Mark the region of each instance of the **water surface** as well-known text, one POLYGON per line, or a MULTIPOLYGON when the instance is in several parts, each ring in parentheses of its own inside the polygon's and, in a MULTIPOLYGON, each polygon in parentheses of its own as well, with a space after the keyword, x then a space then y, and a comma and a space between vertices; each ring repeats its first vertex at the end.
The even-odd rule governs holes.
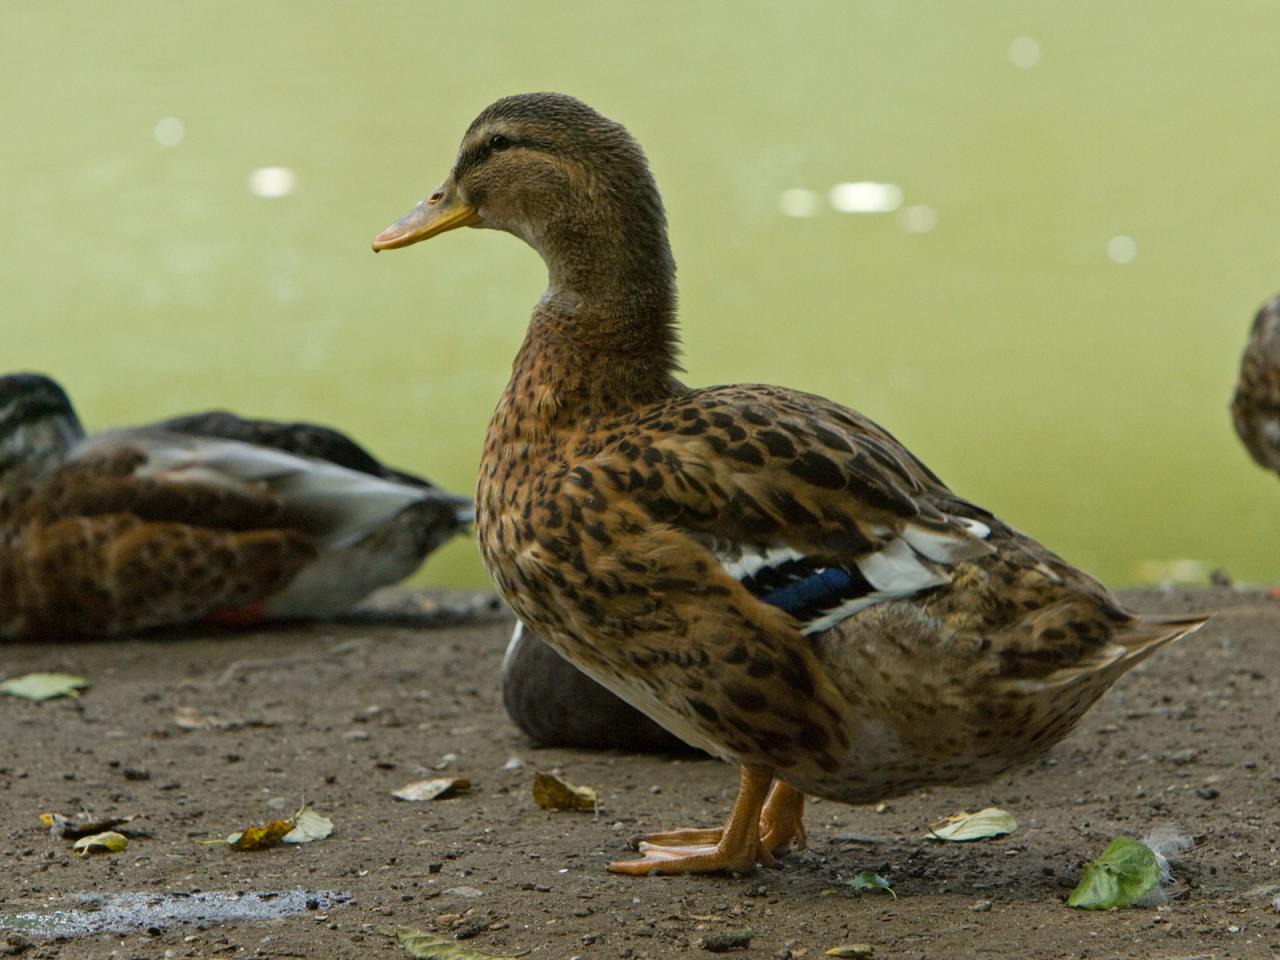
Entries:
MULTIPOLYGON (((0 15, 5 215, 0 218, 0 282, 6 367, 43 369, 63 379, 92 427, 221 405, 257 415, 319 419, 349 430, 386 458, 461 490, 472 486, 484 428, 544 277, 538 257, 511 238, 473 230, 374 258, 368 240, 442 179, 469 119, 496 96, 535 88, 570 91, 626 123, 645 145, 667 201, 680 274, 688 382, 766 381, 810 389, 859 408, 892 429, 952 485, 1084 566, 1120 584, 1202 573, 1214 565, 1251 580, 1275 579, 1280 485, 1249 463, 1230 430, 1226 405, 1252 310, 1280 286, 1280 192, 1277 187, 1280 7, 1268 0, 1184 3, 1164 11, 1108 2, 935 3, 913 0, 608 4, 219 2, 9 3, 0 15)), ((473 546, 462 542, 429 564, 423 579, 445 586, 485 582, 473 546)))

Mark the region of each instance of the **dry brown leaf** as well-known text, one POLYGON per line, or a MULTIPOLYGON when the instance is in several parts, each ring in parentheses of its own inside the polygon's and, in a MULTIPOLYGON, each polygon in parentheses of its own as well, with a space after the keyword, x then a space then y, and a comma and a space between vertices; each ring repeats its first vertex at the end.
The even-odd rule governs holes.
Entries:
POLYGON ((184 706, 177 710, 174 717, 174 724, 183 729, 192 730, 221 729, 229 725, 214 715, 203 715, 193 706, 184 706))
POLYGON ((281 842, 296 826, 293 820, 277 819, 260 826, 251 826, 239 833, 229 835, 225 842, 234 849, 245 851, 264 849, 281 842))
POLYGON ((535 772, 532 789, 535 802, 544 809, 559 810, 594 810, 599 807, 595 789, 584 786, 575 786, 556 776, 540 772, 535 772))
POLYGON ((88 814, 83 812, 70 817, 54 812, 46 812, 39 815, 39 819, 49 830, 51 836, 55 838, 77 839, 97 833, 105 832, 129 823, 138 818, 138 815, 93 818, 88 814))
POLYGON ((231 834, 224 839, 196 840, 199 845, 217 845, 224 844, 239 851, 256 851, 283 843, 296 844, 307 843, 328 837, 333 831, 333 822, 312 810, 305 802, 290 818, 272 820, 265 824, 251 826, 240 832, 231 834))
POLYGON ((469 790, 471 786, 469 779, 453 777, 440 777, 409 783, 390 794, 397 799, 414 802, 448 798, 469 790))

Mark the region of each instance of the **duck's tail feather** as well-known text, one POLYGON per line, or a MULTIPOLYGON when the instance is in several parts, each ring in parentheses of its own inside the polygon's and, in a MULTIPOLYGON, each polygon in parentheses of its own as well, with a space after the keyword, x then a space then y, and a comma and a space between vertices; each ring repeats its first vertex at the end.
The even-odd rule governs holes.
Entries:
POLYGON ((1072 686, 1087 677, 1105 678, 1108 685, 1162 647, 1196 631, 1209 619, 1210 615, 1193 614, 1173 615, 1135 615, 1130 622, 1119 627, 1108 643, 1093 654, 1077 663, 1059 668, 1044 676, 1016 681, 1025 690, 1072 686))
POLYGON ((1138 662, 1162 646, 1175 641, 1197 630, 1210 619, 1211 614, 1181 614, 1177 615, 1141 615, 1134 624, 1123 631, 1116 639, 1126 648, 1126 659, 1138 662))

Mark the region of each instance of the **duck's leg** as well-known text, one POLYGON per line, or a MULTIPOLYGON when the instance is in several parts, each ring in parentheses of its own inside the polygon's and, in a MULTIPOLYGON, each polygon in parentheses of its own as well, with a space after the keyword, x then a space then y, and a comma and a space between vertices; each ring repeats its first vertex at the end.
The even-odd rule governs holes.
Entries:
POLYGON ((783 855, 793 846, 798 850, 807 849, 807 837, 803 823, 805 795, 778 779, 773 784, 762 810, 760 822, 761 843, 772 855, 783 855))
POLYGON ((651 839, 661 842, 642 842, 639 849, 644 855, 640 860, 610 863, 610 872, 641 876, 659 874, 722 872, 746 873, 753 869, 756 863, 772 864, 772 857, 760 840, 761 811, 773 780, 772 768, 744 764, 741 768, 738 794, 725 828, 713 831, 683 830, 654 835, 651 839))
MULTIPOLYGON (((772 855, 783 855, 793 847, 801 851, 807 847, 807 836, 803 825, 804 795, 780 780, 774 780, 761 811, 759 829, 762 846, 772 855)), ((696 829, 666 831, 640 838, 641 842, 666 846, 677 845, 715 845, 721 838, 724 828, 696 829)))

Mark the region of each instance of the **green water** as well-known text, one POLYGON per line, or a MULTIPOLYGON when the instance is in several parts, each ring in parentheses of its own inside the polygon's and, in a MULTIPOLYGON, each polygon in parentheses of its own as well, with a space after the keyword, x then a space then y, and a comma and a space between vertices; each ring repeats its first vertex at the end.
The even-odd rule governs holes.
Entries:
MULTIPOLYGON (((1279 5, 1272 0, 1167 3, 866 1, 807 3, 379 3, 14 0, 0 11, 0 102, 4 213, 0 220, 0 321, 7 368, 38 368, 62 378, 91 427, 219 405, 262 416, 317 419, 348 429, 386 459, 460 490, 471 488, 485 425, 544 277, 538 256, 510 237, 472 230, 375 258, 368 240, 444 177, 465 124, 497 95, 533 89, 570 91, 627 124, 646 146, 667 201, 680 273, 688 382, 773 381, 826 394, 880 419, 956 488, 1112 582, 1131 583, 1220 565, 1244 580, 1279 578, 1280 484, 1250 464, 1231 432, 1226 405, 1252 310, 1280 285, 1279 5), (833 183, 868 180, 899 185, 905 210, 877 214, 835 213, 825 199, 833 183), (296 181, 289 195, 263 199, 247 187, 254 169, 288 167, 296 181), (779 196, 796 187, 816 191, 817 216, 785 216, 779 196)), ((459 542, 428 564, 424 581, 452 586, 485 582, 473 545, 459 542)))

